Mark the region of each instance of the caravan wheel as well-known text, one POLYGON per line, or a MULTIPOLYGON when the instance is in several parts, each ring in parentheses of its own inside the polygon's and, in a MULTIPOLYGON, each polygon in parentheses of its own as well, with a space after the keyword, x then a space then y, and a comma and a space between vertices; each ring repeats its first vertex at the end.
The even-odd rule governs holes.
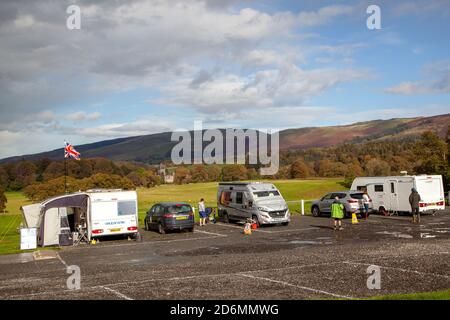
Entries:
POLYGON ((385 216, 388 216, 389 214, 389 213, 384 207, 380 207, 378 211, 385 216))

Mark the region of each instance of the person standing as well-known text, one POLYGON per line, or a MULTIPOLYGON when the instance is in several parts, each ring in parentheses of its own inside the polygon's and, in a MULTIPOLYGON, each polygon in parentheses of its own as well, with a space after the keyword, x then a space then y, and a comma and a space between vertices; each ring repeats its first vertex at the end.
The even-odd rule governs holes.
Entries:
POLYGON ((344 206, 340 201, 338 196, 336 196, 334 201, 331 207, 331 216, 334 220, 334 230, 343 230, 342 224, 342 220, 344 217, 344 206))
POLYGON ((364 208, 365 220, 367 220, 369 215, 369 208, 371 199, 370 198, 368 194, 366 189, 363 194, 363 202, 364 208))
POLYGON ((412 188, 411 191, 411 193, 409 197, 409 202, 412 210, 413 218, 413 223, 420 223, 420 218, 419 203, 421 200, 421 198, 416 188, 412 188))
POLYGON ((204 200, 205 199, 201 198, 199 203, 198 204, 199 214, 200 220, 199 225, 202 226, 206 225, 206 221, 207 215, 205 207, 204 200))

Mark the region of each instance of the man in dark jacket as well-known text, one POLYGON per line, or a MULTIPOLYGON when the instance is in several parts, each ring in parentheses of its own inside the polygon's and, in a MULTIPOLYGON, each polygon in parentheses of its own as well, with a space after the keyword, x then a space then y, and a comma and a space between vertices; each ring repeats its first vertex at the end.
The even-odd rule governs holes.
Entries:
POLYGON ((413 223, 420 223, 420 216, 419 207, 419 203, 421 200, 421 198, 419 194, 415 188, 412 188, 411 191, 412 191, 409 197, 409 202, 411 206, 413 217, 413 223))

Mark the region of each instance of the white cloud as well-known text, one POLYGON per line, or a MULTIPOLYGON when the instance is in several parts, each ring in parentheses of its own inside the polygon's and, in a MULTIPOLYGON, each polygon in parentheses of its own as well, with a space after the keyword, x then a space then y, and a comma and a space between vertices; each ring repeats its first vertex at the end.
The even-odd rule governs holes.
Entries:
POLYGON ((87 113, 83 111, 79 111, 79 112, 72 113, 67 115, 65 118, 67 120, 75 122, 88 121, 93 121, 97 120, 101 118, 101 113, 97 112, 89 113, 87 113))
POLYGON ((394 94, 407 95, 430 94, 435 94, 450 93, 450 63, 447 61, 439 61, 434 63, 426 65, 424 68, 424 74, 432 79, 428 79, 414 82, 409 81, 403 82, 399 84, 385 89, 385 92, 394 94))

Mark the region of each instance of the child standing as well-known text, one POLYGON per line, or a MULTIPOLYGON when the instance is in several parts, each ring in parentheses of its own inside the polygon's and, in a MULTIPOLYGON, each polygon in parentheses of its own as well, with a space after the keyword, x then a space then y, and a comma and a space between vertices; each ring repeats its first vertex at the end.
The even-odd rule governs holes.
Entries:
POLYGON ((202 226, 206 225, 206 221, 207 215, 205 207, 204 200, 205 199, 201 198, 199 203, 198 204, 199 214, 200 220, 199 225, 202 226))
POLYGON ((343 204, 339 201, 339 197, 337 195, 331 207, 331 216, 334 220, 334 230, 343 230, 342 223, 341 221, 344 217, 344 208, 343 204))

